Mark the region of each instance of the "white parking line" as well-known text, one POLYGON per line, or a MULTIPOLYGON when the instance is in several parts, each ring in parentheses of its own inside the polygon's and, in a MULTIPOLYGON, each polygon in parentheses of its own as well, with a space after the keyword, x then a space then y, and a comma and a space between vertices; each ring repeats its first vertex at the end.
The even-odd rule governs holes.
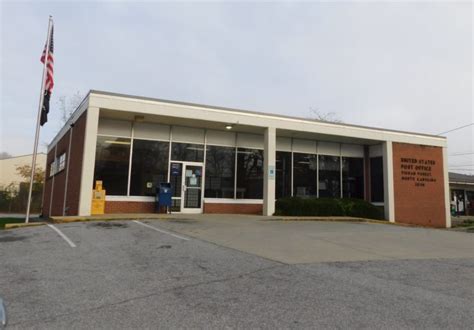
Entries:
POLYGON ((177 235, 172 233, 164 230, 159 229, 155 227, 141 222, 136 220, 131 220, 134 222, 141 225, 159 232, 170 235, 179 239, 185 240, 187 241, 190 239, 179 235, 177 235))
POLYGON ((63 233, 57 228, 53 225, 47 224, 48 228, 49 227, 58 233, 58 235, 62 237, 72 248, 76 247, 76 245, 63 233))

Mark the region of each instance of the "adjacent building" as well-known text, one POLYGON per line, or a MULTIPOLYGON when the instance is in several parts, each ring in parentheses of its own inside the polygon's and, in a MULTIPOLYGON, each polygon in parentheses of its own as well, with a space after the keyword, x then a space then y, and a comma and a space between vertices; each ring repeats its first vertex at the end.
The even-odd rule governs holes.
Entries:
POLYGON ((158 182, 170 182, 173 189, 173 211, 184 213, 245 213, 269 215, 274 213, 276 199, 287 196, 316 197, 347 197, 363 199, 384 208, 386 220, 439 227, 450 227, 450 213, 446 145, 445 137, 328 122, 257 112, 97 91, 91 91, 48 147, 47 172, 43 210, 44 215, 90 215, 94 181, 101 180, 106 191, 105 213, 155 212, 155 188, 158 182))
POLYGON ((453 215, 460 216, 474 216, 474 175, 469 175, 449 172, 449 181, 451 196, 451 210, 453 215))
MULTIPOLYGON (((17 168, 24 166, 29 166, 31 169, 32 159, 32 155, 30 154, 28 155, 14 156, 0 160, 0 190, 6 189, 5 188, 10 185, 13 185, 15 189, 20 190, 20 184, 29 181, 18 173, 17 168)), ((44 170, 46 162, 46 153, 38 153, 36 160, 36 166, 44 170)))

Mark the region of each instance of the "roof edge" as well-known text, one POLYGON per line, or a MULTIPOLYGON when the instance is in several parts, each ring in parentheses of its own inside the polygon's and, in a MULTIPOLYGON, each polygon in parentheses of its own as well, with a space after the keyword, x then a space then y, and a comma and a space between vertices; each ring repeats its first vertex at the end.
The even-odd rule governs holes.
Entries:
POLYGON ((445 140, 448 138, 444 136, 422 133, 390 129, 352 124, 340 123, 335 123, 327 121, 323 121, 315 119, 300 117, 283 115, 279 114, 264 112, 253 111, 249 110, 217 106, 204 104, 163 99, 142 96, 118 93, 91 89, 86 98, 92 94, 136 99, 150 101, 172 104, 185 106, 189 106, 213 109, 216 110, 240 112, 248 114, 255 114, 272 117, 278 117, 276 118, 299 120, 310 122, 327 124, 339 127, 350 127, 366 129, 387 132, 399 133, 432 138, 437 139, 445 140))

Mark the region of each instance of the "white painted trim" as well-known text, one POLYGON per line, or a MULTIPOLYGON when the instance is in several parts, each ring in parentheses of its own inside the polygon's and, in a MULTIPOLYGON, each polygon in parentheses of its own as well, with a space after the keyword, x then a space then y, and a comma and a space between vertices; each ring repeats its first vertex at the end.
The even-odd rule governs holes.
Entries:
POLYGON ((275 203, 276 181, 276 129, 272 127, 268 127, 265 131, 264 138, 264 181, 263 192, 264 198, 263 211, 263 215, 268 216, 272 216, 275 212, 275 203), (269 172, 271 166, 274 172, 272 177, 270 177, 269 172))
POLYGON ((205 198, 203 203, 214 204, 263 204, 263 199, 242 199, 222 198, 205 198))
POLYGON ((73 131, 74 126, 71 126, 69 132, 69 142, 67 154, 67 165, 66 169, 65 186, 64 192, 63 207, 63 214, 61 215, 65 216, 66 215, 67 195, 68 190, 69 172, 69 168, 71 156, 71 146, 73 131))
POLYGON ((132 169, 133 161, 133 155, 134 135, 134 122, 132 122, 131 125, 130 147, 129 154, 129 162, 127 182, 127 196, 130 196, 131 178, 132 169))
POLYGON ((169 136, 169 145, 168 162, 168 169, 167 178, 167 182, 170 183, 171 173, 170 175, 171 163, 172 145, 172 128, 170 125, 169 136))
MULTIPOLYGON (((185 213, 198 214, 203 213, 203 201, 204 181, 203 174, 205 170, 204 165, 204 163, 201 163, 184 161, 180 163, 182 163, 182 182, 181 187, 182 191, 181 196, 180 211, 181 213, 185 213), (186 174, 185 176, 187 166, 192 166, 201 167, 201 174, 202 172, 201 181, 201 207, 199 208, 186 208, 185 206, 185 202, 186 196, 185 191, 183 191, 185 185, 186 179, 186 174)), ((188 188, 191 189, 197 189, 195 188, 188 188)))
POLYGON ((238 155, 237 138, 237 134, 235 134, 235 138, 234 157, 234 194, 233 199, 236 199, 237 197, 237 175, 238 155))
POLYGON ((97 136, 104 137, 119 138, 130 139, 133 137, 129 136, 117 135, 101 134, 97 134, 97 136))
POLYGON ((293 143, 293 138, 291 138, 291 195, 293 198, 294 194, 294 189, 293 185, 294 177, 294 160, 293 143))
POLYGON ((450 228, 452 224, 451 225, 450 198, 449 176, 448 167, 448 158, 447 147, 443 147, 442 149, 443 161, 443 174, 444 180, 445 202, 445 211, 446 223, 445 221, 446 228, 450 228))
MULTIPOLYGON (((49 208, 49 213, 48 211, 49 216, 51 216, 52 206, 54 195, 55 182, 56 172, 51 178, 52 183, 50 195, 49 208)), ((55 164, 57 157, 57 143, 54 147, 54 160, 50 167, 54 165, 55 166, 56 166, 55 164)), ((49 173, 48 174, 49 176, 49 173)))
MULTIPOLYGON (((342 144, 339 144, 339 160, 340 182, 340 198, 343 198, 343 175, 342 152, 342 144)), ((319 164, 318 165, 319 167, 319 164)))
POLYGON ((333 135, 382 141, 390 141, 439 146, 447 146, 446 138, 428 135, 351 125, 316 121, 303 118, 286 117, 277 115, 242 111, 231 109, 219 108, 201 105, 179 103, 162 100, 148 99, 125 95, 114 95, 92 90, 88 101, 99 108, 113 109, 117 111, 122 111, 154 115, 172 116, 178 118, 192 118, 198 120, 208 120, 212 117, 212 121, 225 124, 246 125, 257 127, 273 127, 280 129, 329 135, 333 135))
POLYGON ((82 162, 81 178, 79 200, 79 216, 86 216, 90 215, 91 211, 92 196, 95 165, 95 161, 97 138, 99 115, 99 108, 93 107, 89 107, 86 114, 86 120, 84 136, 84 146, 82 162))
POLYGON ((393 158, 393 146, 391 141, 386 141, 388 142, 383 143, 383 166, 384 188, 384 201, 385 205, 384 210, 385 214, 385 218, 391 222, 395 222, 395 216, 394 183, 393 158))
POLYGON ((155 197, 149 196, 124 196, 110 195, 106 195, 106 201, 121 202, 153 202, 155 201, 155 197))
POLYGON ((159 139, 145 138, 139 137, 135 137, 132 139, 137 140, 151 141, 162 142, 169 142, 169 140, 167 139, 159 139))
POLYGON ((319 188, 320 184, 319 182, 319 178, 320 166, 319 161, 320 155, 316 155, 316 197, 319 198, 319 193, 320 195, 319 188))
POLYGON ((207 145, 208 131, 206 128, 204 131, 204 156, 202 169, 201 182, 201 209, 202 213, 204 208, 203 208, 205 192, 206 172, 206 165, 207 149, 207 145))
POLYGON ((390 130, 353 125, 317 121, 308 119, 239 110, 214 107, 204 105, 190 104, 154 99, 150 99, 128 95, 115 94, 97 91, 90 91, 65 125, 49 144, 48 151, 65 133, 70 123, 75 121, 90 106, 101 108, 112 109, 116 111, 165 116, 170 117, 170 113, 177 118, 189 118, 207 120, 211 117, 214 122, 226 124, 245 125, 264 128, 270 126, 280 129, 357 138, 367 139, 379 141, 388 141, 447 147, 447 141, 445 137, 390 130))

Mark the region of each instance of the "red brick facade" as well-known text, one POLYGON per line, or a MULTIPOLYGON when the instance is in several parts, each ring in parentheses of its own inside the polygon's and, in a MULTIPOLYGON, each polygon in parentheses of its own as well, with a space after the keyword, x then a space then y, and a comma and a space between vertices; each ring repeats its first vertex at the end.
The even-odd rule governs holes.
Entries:
POLYGON ((263 211, 263 204, 244 204, 222 203, 204 203, 204 213, 209 213, 232 214, 256 214, 261 215, 263 211))
POLYGON ((155 213, 155 202, 140 202, 118 201, 106 201, 105 206, 105 213, 111 214, 116 213, 155 213))
POLYGON ((77 215, 79 207, 79 200, 82 166, 86 120, 87 112, 84 112, 75 123, 73 129, 70 128, 58 142, 49 152, 47 156, 46 173, 46 177, 43 201, 43 216, 77 215), (59 157, 62 153, 66 153, 66 168, 51 177, 49 175, 52 163, 56 157, 59 157), (66 175, 68 175, 67 186, 66 190, 66 175), (70 152, 69 151, 69 142, 71 141, 70 152))
POLYGON ((396 222, 438 227, 446 227, 445 195, 443 161, 443 153, 441 147, 436 147, 399 143, 393 143, 394 196, 395 204, 395 218, 396 222))
MULTIPOLYGON (((238 214, 262 214, 262 204, 241 204, 219 203, 204 203, 204 213, 238 214)), ((155 213, 155 202, 149 202, 112 201, 106 201, 105 209, 105 213, 109 214, 118 213, 155 213)))
POLYGON ((79 117, 74 126, 71 143, 71 151, 69 157, 69 171, 68 186, 66 198, 66 215, 77 215, 79 211, 79 203, 81 179, 84 147, 86 124, 87 111, 79 117))

